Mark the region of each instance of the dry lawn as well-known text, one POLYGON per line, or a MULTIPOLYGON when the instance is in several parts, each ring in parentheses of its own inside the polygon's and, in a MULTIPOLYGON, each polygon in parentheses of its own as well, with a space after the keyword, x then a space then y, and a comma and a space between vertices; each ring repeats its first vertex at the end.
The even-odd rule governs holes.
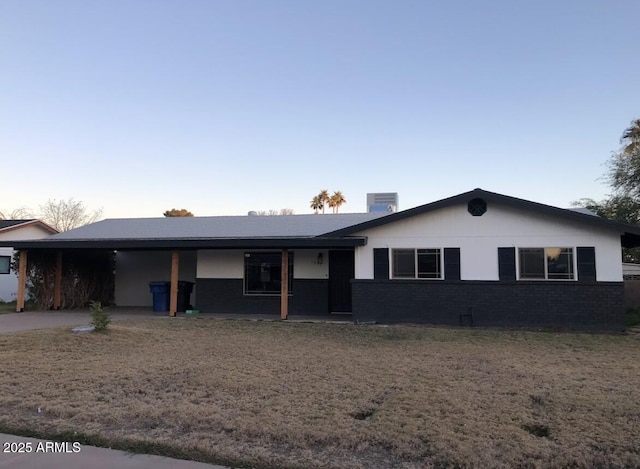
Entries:
POLYGON ((490 331, 396 326, 392 327, 187 319, 146 319, 113 324, 107 334, 72 335, 67 328, 0 335, 0 430, 50 437, 63 434, 69 439, 245 467, 417 468, 422 467, 640 467, 640 341, 634 336, 490 331))

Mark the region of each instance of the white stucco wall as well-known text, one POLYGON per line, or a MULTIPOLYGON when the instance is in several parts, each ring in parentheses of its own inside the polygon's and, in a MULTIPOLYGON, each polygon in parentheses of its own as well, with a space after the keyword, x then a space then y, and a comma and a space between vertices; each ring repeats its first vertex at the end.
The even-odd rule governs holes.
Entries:
MULTIPOLYGON (((41 239, 50 236, 50 232, 36 225, 29 225, 0 231, 0 240, 20 240, 41 239)), ((18 287, 18 281, 16 273, 12 270, 9 274, 0 274, 0 300, 5 301, 12 301, 16 300, 18 287)), ((2 247, 0 250, 0 256, 13 256, 15 252, 12 248, 2 247)))
POLYGON ((357 233, 368 237, 367 246, 356 248, 355 259, 355 269, 356 279, 373 279, 373 248, 435 248, 460 247, 461 280, 498 280, 498 247, 566 247, 595 246, 597 281, 622 281, 620 233, 609 229, 599 228, 554 217, 518 210, 513 207, 490 203, 484 216, 474 217, 467 212, 467 205, 449 207, 357 233))
MULTIPOLYGON (((244 258, 245 250, 202 250, 198 251, 197 266, 197 277, 213 279, 217 278, 236 279, 244 279, 244 258)), ((325 250, 291 250, 294 254, 294 278, 305 279, 324 279, 328 278, 328 252, 325 250), (319 252, 323 254, 323 263, 318 265, 317 260, 319 252)), ((254 250, 260 252, 265 252, 273 250, 254 250)), ((272 252, 282 252, 277 249, 272 252)))
MULTIPOLYGON (((169 281, 171 270, 171 251, 147 251, 141 252, 119 251, 116 255, 115 300, 117 306, 152 306, 152 296, 149 289, 149 281, 169 281)), ((196 270, 196 251, 182 251, 179 258, 179 280, 195 282, 196 270)), ((191 297, 192 304, 195 297, 195 285, 191 297)))

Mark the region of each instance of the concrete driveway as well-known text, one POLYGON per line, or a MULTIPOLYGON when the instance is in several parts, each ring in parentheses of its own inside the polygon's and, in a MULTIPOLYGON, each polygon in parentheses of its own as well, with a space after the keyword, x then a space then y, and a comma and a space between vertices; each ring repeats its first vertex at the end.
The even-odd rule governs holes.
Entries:
MULTIPOLYGON (((37 329, 43 329, 68 326, 70 327, 84 325, 89 325, 91 320, 89 310, 76 310, 72 311, 47 311, 15 313, 0 314, 0 333, 4 333, 37 329)), ((121 311, 109 312, 113 321, 124 319, 139 318, 160 318, 163 316, 155 316, 150 312, 133 312, 121 311)))

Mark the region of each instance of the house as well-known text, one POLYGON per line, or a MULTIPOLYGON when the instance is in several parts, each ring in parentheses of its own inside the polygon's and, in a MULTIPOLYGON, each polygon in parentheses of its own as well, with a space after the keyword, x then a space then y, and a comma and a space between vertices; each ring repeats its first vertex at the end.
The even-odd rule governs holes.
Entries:
MULTIPOLYGON (((11 242, 19 240, 40 239, 45 238, 59 232, 53 228, 38 220, 29 219, 31 220, 0 220, 0 242, 11 242)), ((8 302, 16 300, 18 289, 18 279, 11 267, 12 259, 15 252, 11 247, 0 247, 0 301, 8 302)))
POLYGON ((116 250, 115 301, 119 306, 150 306, 149 281, 171 279, 171 315, 177 311, 178 280, 194 281, 193 305, 205 313, 267 313, 287 315, 351 313, 354 321, 388 323, 408 322, 433 324, 614 330, 624 330, 621 247, 640 246, 640 227, 607 220, 590 214, 559 208, 478 189, 397 213, 214 217, 106 220, 41 240, 12 243, 26 257, 26 251, 44 249, 56 251, 86 249, 116 250))

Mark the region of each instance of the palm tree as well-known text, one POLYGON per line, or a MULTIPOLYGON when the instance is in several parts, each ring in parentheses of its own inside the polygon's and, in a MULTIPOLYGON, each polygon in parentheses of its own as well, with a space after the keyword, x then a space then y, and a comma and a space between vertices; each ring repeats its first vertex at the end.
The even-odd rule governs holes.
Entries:
POLYGON ((325 212, 325 205, 329 203, 330 198, 328 192, 328 190, 324 189, 326 190, 321 190, 319 194, 318 195, 321 205, 323 215, 325 212))
POLYGON ((632 121, 630 126, 624 131, 620 141, 624 146, 622 151, 625 156, 637 155, 640 154, 640 119, 636 119, 632 121))
POLYGON ((340 191, 335 191, 333 195, 330 197, 329 206, 333 208, 334 213, 338 213, 340 206, 347 202, 343 195, 340 191))
POLYGON ((332 213, 336 213, 336 208, 335 201, 333 197, 330 197, 328 201, 327 200, 327 205, 332 209, 332 213))
POLYGON ((323 206, 319 195, 315 195, 317 196, 314 196, 310 203, 310 207, 313 209, 315 214, 318 214, 318 212, 323 206))

